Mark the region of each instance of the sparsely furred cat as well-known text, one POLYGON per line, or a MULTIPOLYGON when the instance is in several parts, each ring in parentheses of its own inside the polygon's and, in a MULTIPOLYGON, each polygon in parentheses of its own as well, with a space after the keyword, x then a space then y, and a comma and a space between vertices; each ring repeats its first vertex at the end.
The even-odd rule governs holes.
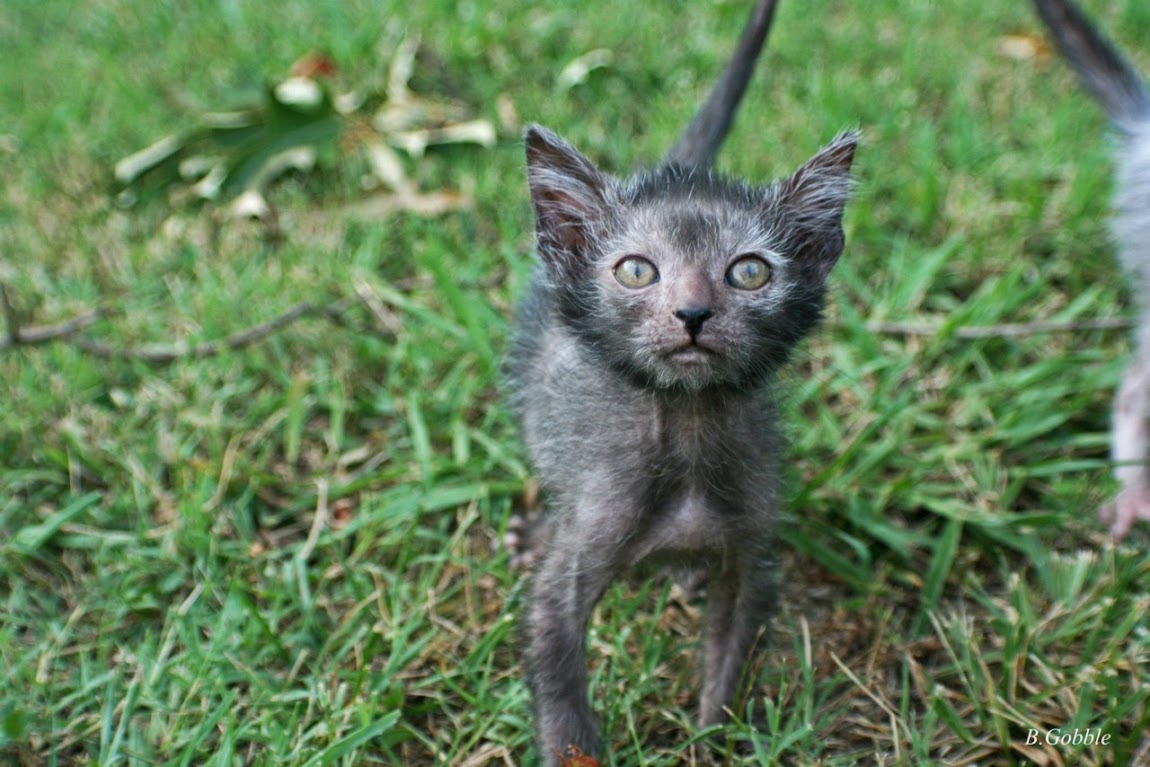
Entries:
POLYGON ((775 0, 759 0, 728 67, 693 121, 658 169, 623 180, 610 177, 553 133, 535 126, 526 133, 528 176, 541 263, 523 306, 508 365, 511 398, 549 506, 535 533, 540 551, 523 622, 524 663, 533 698, 540 755, 553 765, 573 747, 592 755, 600 748, 597 725, 588 700, 584 635, 593 608, 611 582, 640 561, 703 568, 707 578, 700 722, 704 726, 724 721, 746 662, 774 603, 772 525, 780 500, 780 465, 784 455, 772 394, 773 375, 822 316, 825 278, 844 248, 842 222, 857 134, 842 133, 790 177, 761 188, 723 178, 709 169, 753 69, 773 16, 775 0))
POLYGON ((1088 21, 1079 8, 1067 0, 1034 0, 1038 13, 1051 32, 1060 51, 1078 73, 1084 85, 1101 104, 1120 135, 1115 167, 1116 183, 1112 229, 1122 263, 1134 280, 1134 293, 1143 304, 1134 353, 1114 402, 1112 420, 1112 456, 1116 463, 1115 474, 1122 486, 1113 503, 1103 507, 1102 518, 1110 523, 1114 538, 1123 538, 1136 520, 1150 520, 1150 100, 1142 79, 1121 53, 1088 21))

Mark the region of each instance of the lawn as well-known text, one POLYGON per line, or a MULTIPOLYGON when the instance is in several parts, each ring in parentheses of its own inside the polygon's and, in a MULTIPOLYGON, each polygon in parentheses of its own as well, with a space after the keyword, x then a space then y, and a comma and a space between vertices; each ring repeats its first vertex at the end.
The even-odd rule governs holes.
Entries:
MULTIPOLYGON (((7 0, 0 9, 0 299, 0 763, 18 765, 509 765, 534 763, 528 695, 515 657, 516 620, 525 585, 499 545, 510 515, 534 500, 535 484, 499 390, 500 359, 532 264, 532 228, 520 137, 524 123, 543 122, 617 173, 659 159, 706 90, 742 26, 749 2, 289 2, 78 3, 7 0), (323 80, 334 93, 381 94, 401 51, 415 51, 408 87, 457 121, 485 120, 497 131, 495 144, 459 143, 394 154, 414 196, 388 193, 369 151, 382 134, 357 117, 306 171, 288 172, 265 189, 270 212, 258 221, 233 215, 227 201, 198 201, 185 185, 131 199, 115 190, 116 162, 212 113, 255 102, 305 54, 323 52, 336 69, 323 80), (35 329, 60 332, 55 341, 34 342, 35 329)), ((1126 765, 1150 753, 1150 528, 1144 524, 1116 546, 1095 514, 1115 489, 1108 460, 1109 405, 1127 356, 1134 303, 1106 236, 1111 164, 1106 121, 1049 48, 1026 1, 783 0, 759 72, 719 163, 722 170, 758 181, 785 175, 844 127, 861 127, 857 196, 847 210, 847 250, 831 276, 829 318, 782 379, 791 448, 788 501, 780 524, 781 606, 757 674, 723 733, 694 728, 699 607, 666 582, 637 580, 611 588, 590 628, 591 696, 609 740, 600 764, 1126 765)), ((1089 0, 1085 5, 1150 73, 1150 7, 1138 0, 1089 0)))

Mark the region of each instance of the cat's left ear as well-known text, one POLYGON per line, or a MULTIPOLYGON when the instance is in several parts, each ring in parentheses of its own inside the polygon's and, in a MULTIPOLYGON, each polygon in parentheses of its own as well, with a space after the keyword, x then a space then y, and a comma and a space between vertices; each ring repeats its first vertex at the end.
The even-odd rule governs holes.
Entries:
POLYGON ((578 151, 555 134, 539 126, 531 126, 525 131, 528 179, 535 215, 540 256, 552 266, 563 268, 573 266, 584 258, 590 244, 595 222, 603 217, 606 211, 605 193, 609 179, 578 151))
POLYGON ((852 190, 851 167, 859 139, 859 132, 852 130, 840 134, 780 185, 780 195, 776 203, 781 205, 784 225, 788 233, 788 248, 800 262, 814 269, 820 278, 825 278, 841 254, 845 241, 842 226, 844 208, 852 190))

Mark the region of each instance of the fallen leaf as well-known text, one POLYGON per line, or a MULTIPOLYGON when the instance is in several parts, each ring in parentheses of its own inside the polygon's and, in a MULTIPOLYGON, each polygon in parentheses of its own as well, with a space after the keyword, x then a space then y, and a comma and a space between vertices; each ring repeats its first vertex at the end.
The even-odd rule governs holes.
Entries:
POLYGON ((516 133, 520 130, 520 122, 517 110, 511 97, 504 92, 497 97, 496 106, 496 112, 499 118, 500 126, 505 132, 516 133))
POLYGON ((485 147, 492 147, 496 141, 496 133, 491 123, 485 120, 474 120, 433 128, 392 133, 389 137, 390 142, 403 149, 415 158, 421 156, 429 145, 439 145, 453 143, 475 143, 485 147))
POLYGON ((274 92, 277 99, 283 104, 306 108, 317 108, 323 100, 323 91, 317 81, 308 77, 297 77, 290 78, 276 86, 274 92))
POLYGON ((419 45, 419 37, 412 36, 404 39, 397 47, 390 64, 387 90, 388 100, 394 102, 401 102, 410 97, 411 93, 408 87, 409 82, 414 69, 414 61, 419 45))
POLYGON ((453 210, 472 207, 472 198, 468 195, 452 191, 442 191, 421 193, 411 188, 391 194, 380 194, 359 202, 341 207, 338 213, 349 217, 369 220, 381 218, 396 212, 408 212, 427 217, 434 217, 453 210))
POLYGON ((338 72, 338 68, 333 60, 325 54, 320 52, 311 52, 303 56, 293 63, 290 69, 292 76, 312 79, 321 78, 330 78, 336 76, 338 72))
POLYGON ((334 109, 330 95, 316 81, 294 78, 267 90, 262 108, 206 114, 198 126, 185 133, 168 136, 118 162, 114 170, 115 179, 121 186, 121 198, 130 205, 149 191, 164 188, 180 181, 192 182, 193 195, 202 199, 232 198, 249 190, 262 188, 289 170, 309 170, 314 167, 319 146, 337 146, 343 122, 334 109))
POLYGON ((1035 34, 1014 34, 1002 36, 998 40, 996 49, 999 54, 1005 57, 1020 61, 1041 61, 1051 57, 1051 50, 1047 41, 1043 36, 1035 34))
POLYGON ((584 83, 591 72, 609 66, 613 61, 613 52, 608 49, 594 49, 578 57, 567 64, 557 77, 557 84, 560 90, 568 90, 575 86, 584 83))
POLYGON ((115 165, 114 176, 119 183, 127 185, 139 178, 142 174, 171 160, 184 148, 185 141, 182 137, 173 135, 164 137, 155 143, 124 158, 115 165))
POLYGON ((396 190, 403 186, 407 180, 402 164, 395 151, 381 141, 375 140, 365 143, 365 149, 373 177, 391 190, 396 190))
POLYGON ((271 154, 264 157, 260 165, 250 178, 246 185, 247 190, 262 190, 273 180, 291 171, 308 172, 315 167, 317 160, 317 151, 313 146, 305 145, 300 145, 275 154, 271 154))
POLYGON ((337 500, 333 505, 331 511, 331 520, 330 525, 333 530, 337 531, 343 528, 353 520, 356 509, 356 504, 350 499, 344 499, 337 500))
MULTIPOLYGON (((396 148, 418 159, 432 145, 467 142, 490 148, 497 142, 497 131, 489 120, 471 118, 464 105, 450 100, 427 97, 412 91, 409 84, 416 65, 419 40, 415 35, 404 39, 391 56, 385 94, 360 91, 334 95, 323 81, 339 73, 334 62, 328 55, 312 51, 293 63, 290 78, 266 88, 263 102, 250 108, 205 114, 190 130, 168 136, 122 159, 114 168, 120 201, 129 206, 152 193, 176 187, 166 198, 173 204, 199 199, 226 202, 231 217, 273 219, 274 209, 265 193, 268 187, 287 172, 309 172, 322 159, 337 152, 364 151, 371 171, 365 180, 364 189, 386 188, 389 192, 343 209, 348 213, 376 217, 399 209, 429 216, 472 204, 469 195, 449 190, 424 193, 410 180, 396 148)), ((500 102, 500 115, 506 124, 515 121, 514 110, 506 100, 500 102)))
POLYGON ((560 763, 561 767, 598 767, 598 761, 594 758, 583 753, 579 747, 572 744, 568 746, 566 756, 560 754, 560 763))
POLYGON ((431 100, 410 95, 402 100, 389 100, 381 106, 372 119, 372 127, 378 132, 385 135, 403 131, 446 125, 463 119, 465 113, 460 106, 452 103, 431 100))
POLYGON ((250 189, 236 197, 228 207, 229 215, 236 218, 244 218, 264 220, 272 213, 268 202, 258 190, 250 189))

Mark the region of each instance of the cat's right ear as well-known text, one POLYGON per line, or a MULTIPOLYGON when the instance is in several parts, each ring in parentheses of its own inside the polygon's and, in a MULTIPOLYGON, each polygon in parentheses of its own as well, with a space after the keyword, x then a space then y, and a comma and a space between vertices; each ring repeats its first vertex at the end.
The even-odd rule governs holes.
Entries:
POLYGON ((540 256, 551 265, 563 269, 573 266, 584 257, 591 241, 594 222, 603 217, 606 210, 605 193, 609 179, 585 157, 555 134, 534 124, 526 130, 527 174, 535 216, 540 256))

